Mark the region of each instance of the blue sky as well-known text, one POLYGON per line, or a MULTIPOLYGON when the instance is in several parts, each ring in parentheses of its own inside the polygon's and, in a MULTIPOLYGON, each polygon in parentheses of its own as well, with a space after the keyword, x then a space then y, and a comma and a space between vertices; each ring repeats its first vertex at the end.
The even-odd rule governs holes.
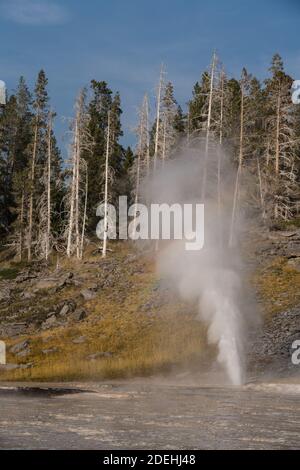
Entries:
POLYGON ((283 57, 287 71, 296 79, 300 79, 300 1, 284 0, 205 0, 0 0, 0 78, 6 82, 9 90, 14 88, 20 75, 24 75, 31 87, 40 68, 44 68, 49 79, 49 91, 53 106, 57 113, 56 127, 60 142, 67 126, 61 118, 72 116, 74 99, 79 89, 92 79, 105 80, 114 91, 120 90, 124 114, 123 119, 124 143, 134 143, 134 138, 130 131, 136 122, 137 108, 146 90, 152 100, 152 111, 154 111, 154 94, 161 61, 166 64, 169 79, 174 83, 177 100, 184 107, 190 96, 193 85, 210 62, 212 51, 216 48, 228 74, 238 77, 243 66, 260 78, 264 78, 273 53, 278 51, 283 57))

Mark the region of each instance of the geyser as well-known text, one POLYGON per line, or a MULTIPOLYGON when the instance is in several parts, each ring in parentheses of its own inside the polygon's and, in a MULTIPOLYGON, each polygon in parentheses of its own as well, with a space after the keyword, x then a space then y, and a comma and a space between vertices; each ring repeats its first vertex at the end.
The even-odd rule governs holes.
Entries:
MULTIPOLYGON (((199 319, 208 325, 208 342, 218 346, 218 362, 223 365, 232 384, 241 385, 245 379, 246 334, 249 321, 249 306, 247 306, 246 293, 242 279, 242 264, 236 248, 229 245, 235 171, 224 155, 222 155, 222 171, 217 171, 220 160, 220 153, 210 154, 207 160, 197 151, 186 150, 180 157, 166 162, 163 167, 158 169, 147 183, 144 197, 150 203, 204 203, 204 228, 205 232, 204 246, 201 250, 190 252, 185 250, 185 240, 174 240, 160 245, 157 254, 157 263, 160 276, 172 282, 182 299, 197 303, 199 319), (208 165, 207 169, 206 198, 201 202, 201 184, 202 166, 204 162, 208 165)), ((241 221, 235 221, 236 236, 241 226, 241 221)))

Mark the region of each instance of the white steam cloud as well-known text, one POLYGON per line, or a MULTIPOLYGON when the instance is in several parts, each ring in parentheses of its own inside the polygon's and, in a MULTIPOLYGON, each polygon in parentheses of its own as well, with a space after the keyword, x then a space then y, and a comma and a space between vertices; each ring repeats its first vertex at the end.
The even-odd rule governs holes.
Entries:
MULTIPOLYGON (((182 157, 167 161, 163 168, 159 169, 148 183, 144 196, 148 202, 163 203, 194 203, 205 202, 205 232, 204 249, 192 252, 184 250, 186 240, 176 240, 165 243, 160 243, 157 257, 159 274, 164 278, 172 282, 182 299, 195 302, 198 306, 198 319, 208 324, 208 342, 218 346, 218 361, 225 369, 232 384, 241 385, 245 379, 247 336, 247 328, 255 316, 252 311, 249 315, 249 303, 242 278, 242 264, 236 248, 229 248, 229 236, 235 172, 226 157, 222 154, 222 168, 220 172, 220 153, 209 154, 207 172, 207 188, 205 200, 201 202, 202 168, 206 158, 198 152, 187 150, 182 157)), ((240 222, 235 224, 236 229, 241 226, 240 222)))

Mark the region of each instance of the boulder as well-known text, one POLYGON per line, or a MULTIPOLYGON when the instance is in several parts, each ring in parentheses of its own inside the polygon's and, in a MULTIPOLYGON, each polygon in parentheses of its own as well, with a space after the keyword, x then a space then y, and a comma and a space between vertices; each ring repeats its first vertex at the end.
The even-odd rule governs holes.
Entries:
POLYGON ((85 309, 81 308, 78 308, 70 315, 71 319, 72 319, 76 321, 80 321, 86 318, 87 317, 87 313, 85 309))
POLYGON ((20 342, 15 344, 15 345, 10 348, 10 352, 14 354, 20 353, 21 352, 27 349, 28 349, 29 343, 28 339, 20 342))
POLYGON ((2 287, 0 290, 0 301, 8 301, 10 299, 11 293, 10 289, 7 287, 2 287))
POLYGON ((14 370, 19 368, 19 365, 18 364, 8 363, 6 364, 0 364, 0 372, 1 370, 4 371, 9 371, 14 370))
POLYGON ((96 293, 93 291, 87 288, 82 290, 81 291, 80 293, 84 300, 88 301, 94 299, 96 297, 96 293))
POLYGON ((51 328, 52 328, 59 325, 58 321, 57 320, 55 315, 53 314, 49 317, 42 323, 41 328, 44 330, 51 328))
POLYGON ((23 358, 28 356, 29 354, 30 356, 31 351, 29 347, 28 349, 21 351, 15 355, 19 358, 23 358))
POLYGON ((113 356, 113 353, 111 352, 96 352, 98 353, 90 354, 85 358, 91 361, 103 358, 109 358, 113 356))
POLYGON ((70 310, 70 308, 68 304, 65 304, 61 309, 59 312, 60 317, 61 316, 65 316, 70 310))
POLYGON ((59 349, 55 347, 51 348, 42 350, 42 353, 45 355, 51 354, 55 353, 59 351, 59 349))
POLYGON ((89 283, 88 288, 90 290, 94 290, 94 291, 98 290, 98 284, 93 282, 91 283, 89 283))
POLYGON ((34 293, 30 291, 26 291, 22 292, 20 296, 25 299, 30 299, 34 297, 34 293))
POLYGON ((21 369, 27 369, 33 367, 34 364, 32 363, 28 363, 24 364, 20 364, 18 368, 21 369))
POLYGON ((1 324, 0 327, 0 336, 5 337, 14 337, 22 334, 27 330, 28 326, 26 322, 17 322, 19 323, 1 324))
POLYGON ((294 257, 296 258, 291 258, 289 259, 287 264, 294 269, 300 272, 300 257, 294 257))
POLYGON ((35 290, 52 289, 57 289, 63 287, 67 282, 67 281, 73 277, 73 273, 69 272, 67 273, 63 273, 63 274, 59 276, 55 276, 42 279, 39 280, 35 285, 35 290))
POLYGON ((38 276, 38 274, 36 273, 22 272, 16 277, 15 281, 18 283, 21 283, 28 280, 36 279, 38 276))
POLYGON ((77 344, 81 344, 85 342, 86 342, 86 337, 84 336, 79 336, 81 337, 74 338, 72 341, 72 343, 77 344))

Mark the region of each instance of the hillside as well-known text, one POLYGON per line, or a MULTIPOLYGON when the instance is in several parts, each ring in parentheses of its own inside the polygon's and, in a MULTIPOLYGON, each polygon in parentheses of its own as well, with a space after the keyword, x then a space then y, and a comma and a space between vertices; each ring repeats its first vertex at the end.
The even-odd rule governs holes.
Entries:
MULTIPOLYGON (((111 244, 112 249, 105 260, 91 244, 83 262, 53 259, 49 264, 43 263, 20 264, 8 259, 8 252, 1 252, 0 289, 1 302, 0 332, 7 345, 7 365, 0 368, 1 380, 61 380, 96 379, 131 376, 204 370, 215 361, 216 353, 213 347, 207 345, 205 325, 196 319, 195 305, 183 303, 171 287, 157 277, 155 270, 155 253, 150 249, 137 251, 132 244, 118 242, 111 244)), ((269 231, 265 230, 251 231, 243 246, 249 280, 256 292, 257 301, 263 320, 259 333, 249 340, 249 373, 258 375, 272 368, 282 375, 295 368, 290 361, 290 348, 292 339, 299 335, 300 293, 300 229, 290 226, 288 230, 269 231)))
POLYGON ((8 262, 2 264, 0 285, 1 305, 1 337, 7 341, 8 349, 7 366, 2 368, 1 379, 57 379, 100 378, 143 374, 169 370, 178 365, 204 359, 205 330, 195 318, 192 306, 183 305, 155 276, 153 254, 137 253, 128 244, 114 243, 113 250, 105 260, 91 249, 83 263, 62 261, 59 266, 34 263, 29 266, 8 262))

